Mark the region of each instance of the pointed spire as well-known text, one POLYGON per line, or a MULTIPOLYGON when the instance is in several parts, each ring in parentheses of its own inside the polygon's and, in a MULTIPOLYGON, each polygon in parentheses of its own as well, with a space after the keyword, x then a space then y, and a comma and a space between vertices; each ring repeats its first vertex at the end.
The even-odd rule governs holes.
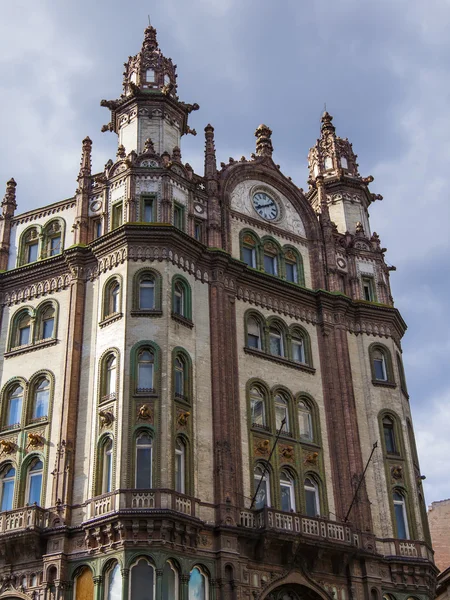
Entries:
POLYGON ((13 216, 14 212, 17 207, 16 198, 16 188, 17 184, 12 177, 6 184, 6 192, 4 198, 2 202, 2 216, 13 216))
POLYGON ((82 142, 82 151, 78 181, 80 181, 84 178, 91 176, 91 166, 92 142, 90 138, 86 137, 82 142))
POLYGON ((152 51, 158 48, 157 36, 157 32, 155 28, 151 24, 145 29, 144 34, 144 39, 142 47, 142 51, 152 51))
POLYGON ((254 133, 257 138, 256 145, 256 155, 263 157, 272 157, 273 149, 271 138, 272 132, 269 127, 261 123, 254 133))
POLYGON ((327 111, 325 111, 322 116, 321 120, 322 126, 321 124, 321 129, 322 133, 328 132, 333 133, 335 132, 335 127, 332 122, 333 118, 327 111))
POLYGON ((205 179, 214 179, 216 175, 217 169, 216 156, 214 136, 214 129, 209 123, 205 128, 205 179))

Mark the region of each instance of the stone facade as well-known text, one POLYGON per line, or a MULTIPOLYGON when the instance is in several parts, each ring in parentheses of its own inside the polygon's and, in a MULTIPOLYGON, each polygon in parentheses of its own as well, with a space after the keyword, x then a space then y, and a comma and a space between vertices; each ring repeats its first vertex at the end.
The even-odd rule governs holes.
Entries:
POLYGON ((378 234, 370 232, 368 207, 382 197, 368 191, 373 178, 361 178, 351 144, 337 136, 330 114, 323 114, 321 136, 309 153, 309 190, 305 192, 284 176, 272 159, 272 131, 266 126, 257 127, 255 154, 217 166, 213 127, 205 127, 205 170, 202 176, 181 160, 180 139, 192 133, 187 118, 199 105, 183 103, 178 97, 175 66, 160 51, 153 26, 146 29, 142 50, 125 64, 123 94, 116 100, 102 101, 112 118, 102 129, 119 135, 117 155, 101 173, 91 173, 91 139, 83 139, 77 189, 74 198, 16 216, 16 181, 8 181, 0 218, 1 383, 0 410, 0 598, 176 600, 316 599, 331 600, 432 599, 436 578, 401 353, 401 340, 406 327, 391 298, 388 268, 378 234))

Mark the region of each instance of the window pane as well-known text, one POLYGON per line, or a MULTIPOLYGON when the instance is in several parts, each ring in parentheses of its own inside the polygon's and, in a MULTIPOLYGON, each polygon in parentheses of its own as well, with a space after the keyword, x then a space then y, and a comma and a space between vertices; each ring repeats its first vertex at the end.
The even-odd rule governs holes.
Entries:
POLYGON ((286 421, 282 431, 285 433, 289 431, 288 415, 287 405, 283 399, 277 396, 275 400, 275 409, 276 427, 277 431, 281 429, 283 419, 287 420, 286 421))
POLYGON ((175 285, 174 290, 174 311, 175 313, 180 315, 184 315, 184 290, 181 284, 180 285, 179 283, 175 285))
POLYGON ((264 404, 262 400, 258 399, 251 399, 252 422, 254 424, 261 425, 261 426, 265 425, 265 417, 264 404))
POLYGON ((54 324, 54 317, 50 317, 52 318, 44 319, 43 324, 43 339, 47 339, 52 338, 53 334, 54 324))
POLYGON ((387 453, 395 454, 397 453, 393 423, 388 419, 383 420, 383 426, 384 436, 386 448, 387 453))
POLYGON ((27 258, 27 262, 33 262, 37 260, 38 254, 38 243, 28 244, 27 258))
POLYGON ((10 395, 9 402, 7 420, 7 424, 8 426, 20 423, 22 410, 23 390, 21 386, 18 386, 10 395))
POLYGON ((109 571, 108 576, 108 583, 107 600, 122 600, 122 579, 121 570, 118 563, 113 569, 109 571))
POLYGON ((11 510, 13 506, 14 487, 15 479, 15 469, 11 468, 5 473, 3 478, 2 487, 2 494, 1 511, 11 510))
POLYGON ((377 380, 384 381, 388 378, 386 377, 385 362, 383 356, 382 358, 376 358, 374 359, 374 363, 375 379, 377 380))
POLYGON ((181 493, 185 493, 185 446, 181 442, 177 442, 175 450, 175 487, 176 491, 181 493))
POLYGON ((188 600, 206 600, 205 582, 205 578, 198 568, 194 568, 191 572, 189 582, 189 593, 188 600))
POLYGON ((177 578, 176 573, 168 561, 164 566, 162 585, 162 600, 177 600, 178 596, 177 583, 177 578))
POLYGON ((148 310, 154 308, 155 294, 155 284, 153 279, 146 279, 140 282, 139 297, 139 305, 140 309, 144 309, 148 310))
POLYGON ((54 256, 60 253, 61 243, 61 238, 62 237, 59 236, 51 238, 50 243, 50 256, 54 256))
POLYGON ((95 237, 97 238, 101 236, 102 234, 102 224, 100 220, 99 220, 95 222, 95 237))
POLYGON ((29 343, 30 339, 30 325, 26 326, 20 327, 19 332, 19 346, 26 345, 29 343))
POLYGON ((152 200, 147 199, 143 201, 142 220, 145 222, 152 222, 153 220, 153 204, 152 200))
POLYGON ((294 360, 301 363, 306 363, 305 356, 303 340, 297 339, 293 339, 292 343, 292 347, 293 359, 294 360))
POLYGON ((130 597, 133 600, 154 600, 154 569, 146 560, 142 559, 131 569, 131 592, 130 597))
POLYGON ((269 339, 270 349, 270 353, 274 355, 283 356, 283 347, 281 335, 277 332, 272 330, 271 329, 269 339))
POLYGON ((396 522, 397 530, 397 535, 399 539, 409 539, 409 535, 406 517, 405 504, 404 497, 400 494, 395 492, 393 496, 394 500, 394 510, 396 522))
POLYGON ((242 251, 243 257, 243 261, 249 266, 254 268, 256 267, 255 254, 255 249, 253 248, 249 248, 244 246, 242 251))
POLYGON ((286 512, 290 512, 293 508, 291 502, 291 486, 283 483, 281 483, 281 510, 286 512))
POLYGON ((136 456, 136 487, 139 489, 147 489, 152 487, 152 450, 151 445, 145 446, 141 446, 137 445, 136 456))
POLYGON ((264 269, 268 274, 275 275, 277 274, 277 264, 276 257, 269 255, 264 254, 264 269))
POLYGON ((316 491, 312 489, 305 489, 306 511, 307 516, 313 517, 317 517, 317 508, 316 495, 316 491))
POLYGON ((267 491, 267 482, 265 478, 262 481, 260 476, 255 476, 255 483, 254 481, 255 488, 255 492, 259 484, 259 489, 255 499, 255 507, 257 510, 262 508, 268 504, 267 491), (260 482, 261 481, 261 485, 260 482))
MULTIPOLYGON (((35 503, 40 505, 41 490, 42 484, 42 472, 30 474, 29 479, 29 489, 28 504, 31 505, 35 503)), ((42 463, 40 463, 41 467, 42 469, 42 463)))
POLYGON ((35 394, 35 400, 33 410, 33 414, 32 418, 40 418, 48 415, 49 398, 50 388, 49 390, 50 385, 48 380, 43 380, 36 389, 35 394))
POLYGON ((104 453, 103 476, 103 486, 102 493, 108 493, 112 491, 112 442, 108 442, 104 447, 104 453))
POLYGON ((303 402, 298 402, 298 413, 300 436, 301 438, 307 440, 312 440, 312 425, 311 414, 308 408, 303 402))
POLYGON ((297 278, 297 268, 295 264, 286 262, 286 280, 292 282, 297 283, 298 279, 297 278))

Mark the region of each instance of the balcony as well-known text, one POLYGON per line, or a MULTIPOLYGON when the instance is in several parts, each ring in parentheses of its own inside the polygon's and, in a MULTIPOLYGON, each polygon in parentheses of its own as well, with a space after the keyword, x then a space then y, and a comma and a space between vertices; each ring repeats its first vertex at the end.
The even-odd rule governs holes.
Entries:
POLYGON ((38 506, 30 506, 0 513, 0 534, 17 533, 24 531, 36 531, 40 532, 48 526, 48 511, 38 506))
POLYGON ((241 527, 249 528, 257 530, 272 530, 300 535, 306 539, 328 541, 334 543, 344 544, 348 546, 360 546, 360 535, 354 532, 349 524, 343 524, 321 518, 313 518, 300 515, 296 513, 287 513, 265 507, 259 511, 242 510, 240 514, 240 521, 241 527))
POLYGON ((425 560, 434 563, 433 552, 426 542, 413 540, 391 539, 377 539, 376 542, 378 553, 383 555, 388 558, 400 556, 412 560, 425 560))
POLYGON ((96 519, 118 512, 125 514, 130 514, 141 511, 150 512, 170 511, 194 518, 198 518, 199 511, 198 509, 199 501, 189 496, 167 489, 151 489, 147 490, 128 489, 124 490, 119 490, 93 498, 88 503, 87 520, 96 519))

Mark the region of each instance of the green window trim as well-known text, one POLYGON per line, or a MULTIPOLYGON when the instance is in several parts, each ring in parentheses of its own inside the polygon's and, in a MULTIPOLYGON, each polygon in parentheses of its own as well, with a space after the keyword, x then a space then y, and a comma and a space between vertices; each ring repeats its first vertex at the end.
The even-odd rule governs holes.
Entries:
POLYGON ((117 450, 114 436, 111 432, 107 432, 101 435, 100 435, 97 441, 96 456, 96 461, 95 476, 93 484, 93 493, 94 497, 113 492, 115 488, 114 484, 116 476, 116 456, 117 450), (108 450, 109 443, 111 446, 111 457, 108 462, 105 455, 108 450), (106 472, 106 468, 110 468, 110 472, 106 472), (108 487, 110 491, 105 491, 108 487))
POLYGON ((111 231, 112 231, 123 225, 124 221, 123 208, 123 201, 117 201, 111 205, 111 231))
POLYGON ((192 360, 188 352, 183 347, 175 347, 172 351, 172 396, 174 400, 192 404, 193 396, 193 365, 192 360), (183 367, 183 380, 182 385, 183 389, 183 393, 177 392, 177 360, 181 360, 183 367))
POLYGON ((18 472, 18 477, 17 481, 18 485, 16 485, 17 491, 16 499, 18 507, 27 505, 27 496, 29 493, 29 474, 34 464, 40 461, 42 464, 42 479, 40 493, 40 501, 39 506, 44 506, 43 500, 46 494, 46 487, 47 463, 42 453, 38 452, 33 452, 24 459, 18 472))
POLYGON ((174 201, 173 206, 173 225, 182 231, 186 231, 185 216, 185 207, 182 205, 174 201))
POLYGON ((140 399, 148 397, 158 397, 161 389, 161 351, 159 345, 150 340, 142 340, 134 345, 131 349, 130 354, 130 392, 132 396, 140 399), (138 392, 138 382, 139 354, 147 349, 153 356, 153 385, 152 392, 138 392))
POLYGON ((194 474, 192 456, 192 452, 190 436, 185 433, 177 433, 174 438, 175 442, 173 446, 173 489, 178 493, 190 496, 194 496, 194 474), (177 456, 180 456, 177 452, 177 444, 182 444, 184 448, 184 454, 181 458, 184 462, 184 472, 182 478, 184 475, 184 491, 177 490, 177 456))
POLYGON ((117 399, 120 387, 120 351, 116 348, 110 348, 101 355, 99 362, 98 387, 98 403, 100 404, 117 399))
POLYGON ((283 265, 283 269, 282 276, 288 281, 295 284, 305 287, 305 282, 304 269, 303 258, 300 252, 294 247, 285 245, 282 249, 283 265), (290 264, 295 265, 297 278, 297 281, 289 281, 287 274, 287 265, 290 264))
POLYGON ((408 399, 409 399, 409 395, 407 389, 406 380, 403 363, 401 356, 398 351, 396 353, 397 367, 400 384, 400 388, 403 393, 406 397, 408 399))
POLYGON ((113 275, 107 279, 103 286, 101 320, 102 321, 113 316, 122 313, 123 287, 123 280, 121 275, 113 275))
POLYGON ((372 378, 372 384, 390 387, 396 387, 393 368, 391 352, 389 350, 385 345, 378 343, 372 343, 369 347, 368 352, 372 378), (377 360, 378 365, 374 364, 377 360))
POLYGON ((20 236, 18 246, 17 267, 23 266, 40 260, 42 251, 42 226, 38 225, 31 225, 23 231, 20 236), (33 260, 30 260, 30 246, 35 246, 35 253, 33 250, 33 260))
POLYGON ((132 307, 131 316, 158 316, 162 315, 162 280, 161 273, 155 269, 146 267, 138 270, 133 276, 133 287, 132 307), (148 280, 154 280, 153 295, 153 308, 141 308, 142 301, 141 292, 141 282, 148 280))
POLYGON ((10 320, 10 330, 8 335, 7 352, 12 352, 42 344, 46 342, 55 341, 57 338, 57 334, 59 315, 59 304, 56 300, 50 299, 45 299, 36 307, 27 306, 23 307, 14 313, 10 320), (21 333, 21 329, 28 329, 26 335, 28 341, 24 344, 20 343, 22 335, 26 333, 21 333), (44 320, 48 321, 46 329, 44 320), (51 318, 53 321, 52 326, 50 322, 51 318), (20 327, 23 322, 25 327, 20 327))
POLYGON ((61 218, 55 218, 47 222, 42 229, 41 259, 48 258, 61 254, 64 250, 65 234, 65 221, 61 218), (57 239, 60 242, 56 243, 57 239))
POLYGON ((153 223, 157 221, 157 193, 146 193, 140 195, 139 202, 139 217, 138 221, 144 223, 153 223))

